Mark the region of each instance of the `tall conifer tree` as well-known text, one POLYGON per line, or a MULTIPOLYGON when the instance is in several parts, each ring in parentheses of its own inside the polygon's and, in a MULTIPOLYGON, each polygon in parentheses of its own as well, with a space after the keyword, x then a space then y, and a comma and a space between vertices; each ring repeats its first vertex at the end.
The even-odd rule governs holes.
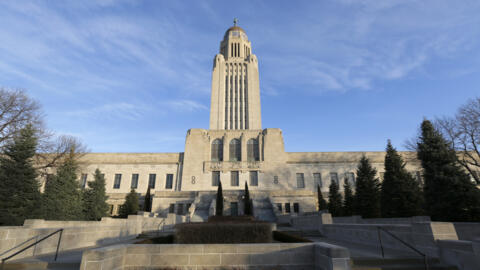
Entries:
POLYGON ((146 212, 151 212, 152 205, 151 198, 151 190, 150 185, 147 190, 146 194, 144 198, 144 205, 143 210, 146 212))
POLYGON ((356 190, 354 198, 355 215, 356 214, 360 215, 364 218, 376 218, 380 217, 380 184, 378 178, 376 178, 377 170, 371 166, 369 159, 363 156, 358 164, 357 173, 356 190))
POLYGON ((329 187, 329 196, 328 209, 332 216, 338 216, 342 215, 342 198, 340 193, 339 192, 339 188, 338 184, 334 181, 331 181, 331 183, 329 187))
POLYGON ((245 189, 244 206, 244 214, 247 215, 252 216, 253 214, 253 210, 252 203, 250 197, 248 186, 247 182, 245 182, 245 189))
POLYGON ((223 216, 224 203, 223 198, 223 194, 221 182, 220 180, 219 183, 216 196, 216 211, 215 215, 218 216, 223 216))
POLYGON ((5 151, 0 158, 0 225, 22 225, 25 219, 39 217, 40 211, 40 194, 38 181, 36 180, 37 174, 32 164, 32 159, 35 154, 37 146, 37 139, 35 135, 35 131, 31 125, 26 125, 12 141, 5 146, 5 151))
POLYGON ((443 221, 480 221, 480 192, 465 171, 461 169, 457 162, 457 154, 435 128, 429 120, 423 120, 421 127, 421 135, 418 142, 418 158, 421 162, 424 170, 424 178, 425 182, 424 186, 425 200, 427 213, 431 216, 432 220, 443 221))
POLYGON ((354 197, 353 193, 352 188, 348 180, 349 179, 345 179, 344 188, 344 194, 343 211, 342 211, 344 216, 352 216, 354 211, 354 197))
POLYGON ((423 214, 422 213, 423 193, 418 182, 405 168, 405 163, 402 158, 398 153, 389 140, 388 140, 385 159, 385 172, 383 181, 381 185, 381 209, 382 217, 388 218, 397 217, 409 217, 423 214))
POLYGON ((136 215, 139 209, 139 197, 136 191, 132 188, 129 194, 126 196, 124 204, 121 205, 120 210, 120 216, 125 218, 129 215, 136 215))
POLYGON ((317 185, 317 193, 318 207, 319 211, 326 210, 327 210, 328 206, 327 203, 323 197, 321 190, 320 185, 317 185))
POLYGON ((77 175, 78 165, 74 157, 74 149, 71 149, 70 153, 59 167, 56 174, 46 183, 45 191, 43 195, 43 202, 44 218, 48 220, 84 220, 83 211, 82 196, 77 179, 77 175))
POLYGON ((88 186, 89 188, 84 191, 83 197, 84 211, 84 215, 86 220, 101 220, 101 218, 107 216, 107 212, 109 208, 108 204, 106 202, 109 196, 106 196, 105 183, 104 175, 100 171, 97 167, 94 176, 94 181, 89 181, 88 186))

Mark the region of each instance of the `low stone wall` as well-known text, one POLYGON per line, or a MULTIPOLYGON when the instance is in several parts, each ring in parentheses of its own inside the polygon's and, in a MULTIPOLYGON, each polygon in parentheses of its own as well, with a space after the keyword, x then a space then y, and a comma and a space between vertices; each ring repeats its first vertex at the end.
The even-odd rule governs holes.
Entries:
POLYGON ((291 220, 292 226, 299 229, 304 230, 309 230, 322 231, 322 225, 327 224, 332 224, 332 219, 331 214, 327 213, 322 213, 324 214, 317 214, 305 216, 300 216, 292 217, 291 220))
MULTIPOLYGON (((63 227, 63 230, 60 245, 60 251, 62 251, 116 242, 134 238, 143 231, 157 230, 161 226, 163 222, 161 218, 138 216, 133 215, 128 217, 128 219, 120 219, 104 218, 100 221, 56 221, 34 220, 26 220, 23 226, 16 226, 0 227, 0 258, 4 258, 29 245, 49 234, 63 227)), ((39 243, 14 257, 16 259, 55 252, 60 234, 57 234, 39 243)))
POLYGON ((357 244, 375 248, 381 252, 380 239, 381 237, 381 243, 385 250, 401 251, 408 253, 416 254, 403 244, 384 231, 377 229, 380 227, 391 233, 429 256, 438 257, 438 248, 436 244, 436 240, 458 240, 455 230, 452 223, 444 222, 429 222, 427 223, 414 223, 410 225, 389 225, 351 224, 339 224, 323 225, 322 233, 328 238, 357 244))
POLYGON ((439 250, 440 258, 443 263, 450 265, 457 266, 458 269, 467 270, 477 270, 480 265, 480 239, 475 239, 474 241, 456 240, 439 240, 437 243, 439 250))
POLYGON ((84 270, 103 269, 137 269, 141 268, 170 269, 174 267, 182 267, 182 269, 210 269, 214 268, 229 269, 300 269, 345 270, 350 269, 348 250, 338 246, 321 243, 293 243, 283 244, 273 243, 271 244, 187 244, 157 245, 120 245, 103 248, 95 249, 84 252, 80 269, 84 270))
POLYGON ((333 223, 336 224, 409 224, 423 222, 429 222, 431 221, 429 216, 417 216, 402 218, 378 218, 364 219, 360 216, 349 216, 345 217, 333 217, 333 223))

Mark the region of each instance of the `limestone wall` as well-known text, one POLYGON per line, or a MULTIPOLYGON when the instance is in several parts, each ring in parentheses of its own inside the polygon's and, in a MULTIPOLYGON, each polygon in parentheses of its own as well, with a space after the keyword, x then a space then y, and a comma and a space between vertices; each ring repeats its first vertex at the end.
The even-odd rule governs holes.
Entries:
POLYGON ((305 269, 344 270, 349 269, 349 252, 344 248, 323 243, 287 243, 283 244, 274 243, 270 244, 193 244, 183 245, 179 244, 161 245, 120 245, 112 247, 91 250, 84 252, 80 270, 93 269, 129 269, 171 267, 183 267, 201 269, 279 269, 305 269))
MULTIPOLYGON (((0 258, 4 258, 29 245, 49 234, 61 228, 64 229, 61 239, 60 246, 60 251, 122 241, 128 239, 134 238, 143 231, 157 230, 162 225, 163 219, 151 217, 132 216, 127 219, 121 219, 103 218, 102 221, 56 221, 34 220, 26 220, 24 226, 10 226, 0 227, 0 258)), ((14 257, 15 259, 32 256, 51 253, 55 252, 60 234, 55 235, 41 242, 35 246, 14 257)))
POLYGON ((419 216, 400 218, 378 218, 364 219, 360 216, 347 216, 345 217, 333 217, 333 223, 338 224, 411 224, 417 222, 430 222, 430 216, 419 216))

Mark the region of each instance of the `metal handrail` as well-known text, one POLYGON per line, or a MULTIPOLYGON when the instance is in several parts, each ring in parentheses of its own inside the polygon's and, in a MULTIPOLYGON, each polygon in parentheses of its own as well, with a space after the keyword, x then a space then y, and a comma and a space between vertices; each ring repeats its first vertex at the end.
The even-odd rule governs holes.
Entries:
POLYGON ((166 218, 163 218, 161 222, 159 224, 157 232, 157 238, 160 234, 160 226, 162 226, 161 232, 162 231, 163 233, 164 229, 165 223, 166 218))
POLYGON ((41 242, 52 236, 57 233, 60 232, 56 250, 54 261, 56 261, 57 260, 60 243, 62 235, 64 228, 57 230, 40 239, 24 248, 9 256, 5 258, 2 258, 2 261, 0 269, 3 270, 5 261, 6 261, 17 255, 30 248, 31 247, 36 246, 36 244, 41 242))
POLYGON ((379 226, 377 226, 378 235, 381 248, 382 256, 383 259, 384 257, 384 252, 383 245, 381 239, 381 232, 379 231, 383 231, 385 232, 393 238, 400 242, 407 247, 414 251, 418 254, 422 256, 424 260, 425 270, 429 270, 428 261, 427 255, 403 240, 394 234, 383 228, 379 226))

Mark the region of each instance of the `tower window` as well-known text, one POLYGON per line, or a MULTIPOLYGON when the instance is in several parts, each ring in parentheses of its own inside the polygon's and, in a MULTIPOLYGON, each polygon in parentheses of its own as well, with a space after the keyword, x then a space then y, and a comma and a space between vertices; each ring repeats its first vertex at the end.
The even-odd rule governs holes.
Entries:
POLYGON ((221 139, 215 139, 212 144, 211 153, 211 160, 214 161, 223 161, 223 143, 221 139))
POLYGON ((241 144, 239 139, 233 139, 230 143, 230 161, 241 161, 241 144))
POLYGON ((258 140, 253 138, 247 141, 247 160, 250 161, 259 161, 259 147, 258 140))

